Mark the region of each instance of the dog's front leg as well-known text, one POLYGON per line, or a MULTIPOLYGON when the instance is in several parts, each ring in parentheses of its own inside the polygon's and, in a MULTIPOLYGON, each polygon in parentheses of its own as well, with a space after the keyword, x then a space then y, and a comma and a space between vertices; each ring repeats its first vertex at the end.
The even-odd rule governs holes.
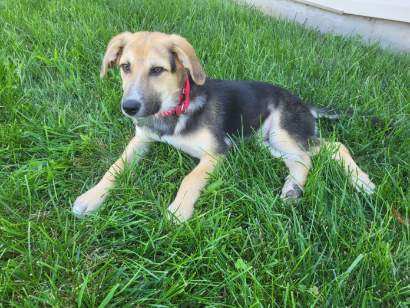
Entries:
POLYGON ((106 198, 108 194, 109 189, 113 187, 115 180, 115 176, 121 172, 124 168, 124 165, 132 160, 137 155, 139 158, 146 150, 149 141, 136 136, 132 139, 119 159, 112 165, 99 182, 99 183, 77 198, 73 205, 72 210, 75 215, 80 217, 88 214, 98 209, 106 198))
POLYGON ((204 188, 208 181, 208 174, 212 172, 216 165, 218 159, 214 156, 207 154, 200 159, 199 164, 184 178, 178 191, 175 199, 168 208, 172 215, 180 222, 186 221, 193 215, 194 205, 199 196, 202 189, 204 188))

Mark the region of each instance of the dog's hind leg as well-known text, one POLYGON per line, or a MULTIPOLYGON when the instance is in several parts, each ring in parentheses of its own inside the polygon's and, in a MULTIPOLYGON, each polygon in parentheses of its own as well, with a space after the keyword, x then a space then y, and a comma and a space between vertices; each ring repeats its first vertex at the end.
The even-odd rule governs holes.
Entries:
POLYGON ((331 153, 333 159, 341 163, 345 171, 350 177, 350 179, 353 185, 358 191, 362 190, 368 194, 372 194, 375 189, 375 184, 371 181, 366 173, 360 169, 353 159, 345 145, 339 142, 330 142, 323 139, 320 139, 319 145, 311 148, 310 153, 313 155, 317 154, 321 148, 326 147, 331 153))
POLYGON ((272 155, 272 156, 283 159, 286 165, 289 170, 289 174, 282 189, 281 198, 284 199, 295 199, 301 196, 307 179, 308 173, 312 165, 309 153, 302 148, 288 133, 288 132, 279 126, 279 113, 274 112, 263 122, 262 131, 263 143, 268 147, 272 155))
POLYGON ((272 138, 272 142, 270 143, 271 153, 275 152, 280 154, 289 170, 289 174, 282 189, 281 196, 282 199, 295 199, 301 196, 307 179, 308 173, 312 165, 309 154, 297 145, 290 137, 285 134, 280 133, 272 138))

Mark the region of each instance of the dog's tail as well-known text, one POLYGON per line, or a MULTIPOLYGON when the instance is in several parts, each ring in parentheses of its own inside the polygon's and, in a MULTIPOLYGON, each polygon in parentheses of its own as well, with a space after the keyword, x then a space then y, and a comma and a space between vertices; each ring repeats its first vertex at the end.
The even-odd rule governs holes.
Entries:
MULTIPOLYGON (((343 111, 339 111, 332 108, 324 107, 319 107, 312 104, 307 104, 308 107, 313 117, 317 119, 322 118, 326 118, 334 121, 339 119, 343 116, 352 116, 354 113, 353 107, 343 111)), ((384 121, 378 117, 372 115, 372 114, 364 112, 360 112, 361 116, 365 118, 370 119, 372 126, 377 128, 386 127, 388 128, 388 131, 390 131, 394 128, 392 123, 384 124, 384 121)))
POLYGON ((316 119, 321 118, 326 118, 332 120, 336 120, 340 119, 342 115, 341 112, 335 110, 330 108, 322 107, 318 107, 311 104, 308 104, 309 109, 311 113, 316 119))

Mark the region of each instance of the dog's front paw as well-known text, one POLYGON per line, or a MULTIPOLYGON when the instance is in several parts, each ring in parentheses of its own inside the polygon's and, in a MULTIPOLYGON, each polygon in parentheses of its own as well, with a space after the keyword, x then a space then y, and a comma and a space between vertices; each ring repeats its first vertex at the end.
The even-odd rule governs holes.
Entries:
POLYGON ((374 183, 372 182, 367 174, 363 172, 360 172, 357 177, 353 178, 353 184, 357 190, 361 191, 361 190, 365 192, 366 194, 370 195, 374 193, 376 187, 374 183))
POLYGON ((286 181, 282 189, 281 198, 281 199, 286 200, 295 200, 302 196, 303 191, 301 187, 292 179, 289 176, 286 181))
POLYGON ((190 218, 192 217, 194 208, 193 205, 189 204, 185 204, 180 202, 175 201, 168 207, 169 214, 170 212, 171 219, 174 218, 173 221, 177 223, 181 223, 186 221, 190 218))
POLYGON ((73 204, 72 209, 73 214, 80 218, 97 210, 101 205, 104 201, 107 195, 107 191, 101 188, 97 185, 78 197, 73 204))

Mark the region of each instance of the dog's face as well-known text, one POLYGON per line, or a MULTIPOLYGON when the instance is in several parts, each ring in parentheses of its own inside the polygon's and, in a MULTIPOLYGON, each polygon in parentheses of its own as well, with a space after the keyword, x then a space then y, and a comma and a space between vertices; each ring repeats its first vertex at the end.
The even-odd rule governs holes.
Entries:
POLYGON ((177 105, 179 95, 188 71, 192 79, 196 84, 201 85, 205 82, 205 74, 192 46, 183 38, 177 35, 171 35, 155 32, 139 32, 135 33, 125 32, 112 38, 108 45, 101 68, 101 78, 105 75, 108 69, 116 65, 120 66, 123 91, 121 106, 122 111, 129 117, 143 117, 148 116, 171 109, 177 105))

